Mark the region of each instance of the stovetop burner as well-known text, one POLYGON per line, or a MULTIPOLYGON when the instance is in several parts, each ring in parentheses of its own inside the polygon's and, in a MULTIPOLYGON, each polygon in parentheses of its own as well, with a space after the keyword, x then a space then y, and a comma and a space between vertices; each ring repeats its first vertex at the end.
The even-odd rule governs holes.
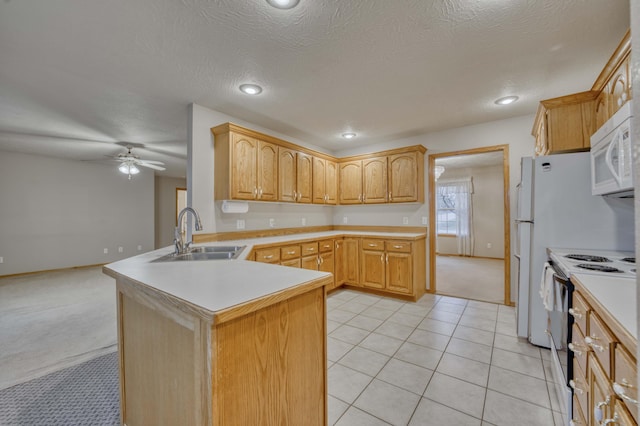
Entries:
POLYGON ((611 260, 605 257, 592 255, 576 254, 567 254, 569 255, 565 255, 565 257, 570 259, 582 261, 593 262, 611 262, 611 260))
POLYGON ((629 263, 634 263, 635 265, 635 257, 624 257, 626 258, 622 258, 621 261, 629 263))
POLYGON ((579 268, 596 271, 614 273, 622 273, 625 272, 619 269, 607 266, 595 264, 578 264, 577 267, 579 268))

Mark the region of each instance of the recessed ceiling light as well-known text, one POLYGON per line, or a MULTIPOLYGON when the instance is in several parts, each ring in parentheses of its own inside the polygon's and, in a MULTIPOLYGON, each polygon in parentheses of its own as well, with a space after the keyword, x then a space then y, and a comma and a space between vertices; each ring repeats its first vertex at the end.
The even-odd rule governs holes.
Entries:
POLYGON ((299 0, 267 0, 268 3, 272 6, 279 9, 290 9, 296 6, 299 2, 299 0))
POLYGON ((497 99, 495 102, 495 104, 502 105, 507 105, 512 103, 518 100, 519 99, 518 96, 507 96, 497 99))
POLYGON ((342 137, 346 139, 352 139, 356 137, 356 133, 351 132, 347 132, 342 134, 342 137))
POLYGON ((239 86, 239 89, 243 92, 250 95, 257 95, 261 93, 263 89, 259 86, 254 84, 243 84, 239 86))

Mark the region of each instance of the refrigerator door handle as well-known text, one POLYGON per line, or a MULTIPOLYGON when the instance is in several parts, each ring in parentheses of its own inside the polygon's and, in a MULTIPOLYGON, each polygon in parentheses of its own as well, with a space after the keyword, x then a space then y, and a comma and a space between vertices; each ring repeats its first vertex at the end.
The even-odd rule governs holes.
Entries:
POLYGON ((527 223, 533 224, 535 222, 532 220, 528 220, 516 219, 514 224, 527 223))

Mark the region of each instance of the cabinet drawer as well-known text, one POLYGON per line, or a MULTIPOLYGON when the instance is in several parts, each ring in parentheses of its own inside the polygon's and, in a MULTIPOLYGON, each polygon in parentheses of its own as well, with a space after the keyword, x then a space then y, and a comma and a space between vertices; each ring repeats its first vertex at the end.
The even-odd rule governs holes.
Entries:
MULTIPOLYGON (((622 346, 616 345, 614 352, 614 374, 613 378, 614 382, 621 386, 624 394, 633 399, 638 401, 638 395, 636 379, 637 377, 637 369, 635 360, 622 346)), ((637 421, 637 410, 633 403, 626 400, 624 402, 633 416, 637 421)))
POLYGON ((314 242, 312 243, 307 243, 301 244, 301 255, 304 256, 308 256, 313 254, 318 253, 318 242, 314 242))
POLYGON ((333 240, 324 240, 319 242, 319 251, 325 253, 323 252, 327 252, 332 251, 334 243, 333 244, 333 240))
POLYGON ((269 248, 267 249, 262 249, 256 250, 256 255, 255 260, 259 262, 272 263, 280 261, 280 248, 269 248))
POLYGON ((589 309, 589 306, 585 300, 580 294, 579 292, 573 292, 573 306, 569 312, 573 316, 575 324, 579 326, 583 335, 586 335, 587 331, 587 317, 589 309))
POLYGON ((584 341, 584 336, 577 325, 574 323, 572 330, 572 341, 569 345, 569 349, 573 352, 574 356, 574 360, 576 360, 582 369, 583 373, 587 371, 587 357, 589 350, 587 346, 584 341))
POLYGON ((411 251, 411 242, 403 241, 387 241, 385 245, 386 251, 393 252, 397 252, 410 253, 411 251))
POLYGON ((607 329, 602 321, 595 312, 591 312, 589 316, 589 336, 585 337, 585 341, 591 348, 603 368, 604 372, 608 377, 612 377, 613 373, 611 369, 611 350, 616 339, 607 329))
POLYGON ((588 417, 585 416, 585 409, 581 406, 579 401, 576 395, 574 393, 573 398, 573 416, 572 421, 575 426, 589 426, 588 421, 588 417))
MULTIPOLYGON (((573 360, 573 379, 569 382, 574 391, 574 399, 577 399, 579 403, 578 406, 574 406, 574 418, 579 418, 588 419, 588 412, 586 411, 588 406, 588 391, 589 387, 586 376, 586 375, 575 357, 573 360), (580 411, 580 417, 576 417, 576 413, 580 411)), ((586 426, 586 422, 582 424, 586 426)))
POLYGON ((299 258, 301 254, 301 249, 299 245, 294 245, 292 246, 288 246, 280 248, 280 258, 283 260, 287 260, 297 258, 299 258))
POLYGON ((384 251, 385 247, 384 242, 384 240, 374 239, 363 239, 362 242, 362 250, 384 251))

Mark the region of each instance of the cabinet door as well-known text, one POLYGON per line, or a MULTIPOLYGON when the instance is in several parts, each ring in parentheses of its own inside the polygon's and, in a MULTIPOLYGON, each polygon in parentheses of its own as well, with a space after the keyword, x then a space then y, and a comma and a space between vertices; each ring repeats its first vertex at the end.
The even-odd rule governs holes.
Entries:
POLYGON ((340 204, 362 204, 362 162, 361 160, 339 163, 339 184, 340 188, 339 195, 339 200, 340 204))
POLYGON ((412 281, 412 255, 408 253, 387 252, 385 256, 386 266, 386 288, 392 291, 407 294, 411 294, 413 290, 412 281))
POLYGON ((424 186, 424 184, 420 185, 419 178, 419 167, 424 165, 418 165, 418 156, 416 152, 411 152, 389 156, 389 202, 413 202, 418 201, 420 197, 419 188, 424 186))
POLYGON ((317 255, 312 255, 314 256, 309 256, 301 258, 301 267, 304 269, 314 270, 318 270, 319 264, 319 259, 317 255))
POLYGON ((232 167, 231 178, 232 182, 231 189, 231 199, 237 199, 252 200, 257 198, 257 172, 258 168, 257 163, 259 144, 257 139, 234 133, 232 135, 232 167))
POLYGON ((298 151, 297 156, 297 173, 296 186, 298 195, 297 200, 298 203, 311 203, 312 197, 312 161, 313 157, 298 151))
POLYGON ((604 419, 608 419, 612 412, 612 399, 610 394, 608 381, 605 375, 595 358, 589 353, 588 368, 588 374, 590 405, 588 411, 590 415, 590 424, 593 426, 601 425, 604 419))
POLYGON ((610 81, 610 105, 609 112, 611 116, 617 112, 620 108, 630 97, 630 84, 628 70, 627 70, 629 59, 627 58, 615 71, 610 81))
POLYGON ((356 285, 360 285, 359 274, 360 257, 359 246, 359 239, 345 238, 344 241, 344 274, 345 282, 349 284, 356 285))
POLYGON ((335 248, 334 265, 335 273, 334 271, 335 281, 335 286, 339 286, 344 284, 345 280, 344 267, 345 262, 344 257, 345 250, 344 249, 344 241, 341 239, 335 241, 335 248))
POLYGON ((338 167, 336 162, 328 160, 325 160, 326 167, 325 184, 326 199, 325 203, 328 204, 335 205, 337 202, 337 189, 338 167))
MULTIPOLYGON (((319 271, 328 272, 333 274, 335 273, 335 264, 334 251, 329 252, 321 253, 318 258, 319 258, 319 264, 318 269, 319 271)), ((331 288, 335 287, 336 283, 335 276, 334 274, 334 283, 331 288)))
POLYGON ((278 178, 279 184, 279 201, 288 202, 296 202, 296 180, 297 176, 296 171, 296 151, 287 148, 279 147, 278 150, 278 162, 279 174, 278 178))
POLYGON ((267 142, 259 141, 258 160, 258 169, 257 173, 258 181, 258 199, 264 201, 277 201, 278 175, 278 146, 267 142))
POLYGON ((317 157, 313 157, 313 191, 313 203, 318 204, 325 204, 326 198, 326 190, 325 186, 326 176, 326 160, 317 157))
POLYGON ((387 157, 379 157, 370 159, 363 160, 363 202, 368 204, 381 203, 385 203, 387 200, 387 157))
POLYGON ((611 115, 609 111, 609 84, 600 92, 595 101, 595 110, 596 128, 600 128, 608 119, 611 115))
POLYGON ((296 259, 284 260, 279 263, 283 266, 285 266, 299 268, 301 267, 301 259, 299 258, 296 259))
POLYGON ((361 263, 361 284, 365 287, 380 289, 385 289, 385 253, 380 251, 362 250, 361 263))

